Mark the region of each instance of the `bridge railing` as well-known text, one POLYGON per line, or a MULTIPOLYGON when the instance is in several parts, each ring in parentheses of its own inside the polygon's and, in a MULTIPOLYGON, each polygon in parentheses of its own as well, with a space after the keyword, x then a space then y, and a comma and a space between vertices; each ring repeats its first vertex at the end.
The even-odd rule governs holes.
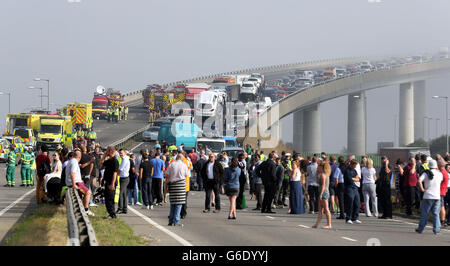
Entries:
POLYGON ((148 124, 132 133, 131 133, 123 138, 114 142, 108 145, 110 146, 114 146, 118 149, 123 148, 127 146, 133 142, 135 140, 139 138, 143 132, 151 126, 152 125, 148 124))
MULTIPOLYGON (((162 84, 162 87, 169 87, 178 84, 196 82, 210 82, 214 79, 224 75, 230 75, 246 73, 255 73, 255 72, 263 74, 274 73, 288 71, 306 67, 312 67, 332 65, 338 65, 360 60, 376 59, 382 57, 349 57, 347 58, 339 58, 328 60, 322 59, 324 60, 309 61, 294 63, 286 64, 274 65, 263 67, 256 67, 242 70, 238 70, 229 72, 213 74, 206 76, 196 77, 191 79, 173 82, 162 84)), ((142 94, 143 90, 139 90, 137 91, 131 92, 124 95, 125 102, 128 102, 130 98, 135 98, 139 95, 142 94)))

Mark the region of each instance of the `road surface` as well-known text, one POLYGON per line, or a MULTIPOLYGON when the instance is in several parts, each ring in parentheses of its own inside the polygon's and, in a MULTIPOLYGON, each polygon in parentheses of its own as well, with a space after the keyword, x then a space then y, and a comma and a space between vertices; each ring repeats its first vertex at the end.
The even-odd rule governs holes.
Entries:
MULTIPOLYGON (((205 192, 201 191, 190 191, 188 199, 188 216, 182 220, 184 227, 174 227, 168 226, 169 203, 156 207, 152 210, 143 209, 139 206, 132 206, 127 214, 118 215, 134 229, 136 233, 155 240, 154 245, 235 246, 276 246, 287 245, 302 246, 306 245, 355 246, 373 245, 402 246, 429 245, 450 245, 450 231, 444 228, 438 236, 434 235, 430 226, 421 234, 417 234, 414 230, 417 226, 417 221, 396 217, 392 220, 383 220, 361 214, 360 219, 363 223, 350 225, 333 217, 332 222, 333 230, 317 229, 312 229, 318 214, 287 215, 287 208, 281 209, 275 209, 276 214, 263 214, 258 211, 252 211, 256 206, 256 200, 247 200, 248 209, 242 210, 237 210, 237 220, 228 220, 229 199, 221 194, 221 212, 217 214, 213 213, 212 208, 210 213, 203 213, 204 206, 205 192)), ((148 143, 138 143, 135 152, 143 148, 151 149, 152 145, 148 143)), ((248 191, 244 194, 249 198, 248 191)), ((325 225, 324 219, 320 225, 325 225)), ((99 207, 104 208, 101 204, 99 207)))

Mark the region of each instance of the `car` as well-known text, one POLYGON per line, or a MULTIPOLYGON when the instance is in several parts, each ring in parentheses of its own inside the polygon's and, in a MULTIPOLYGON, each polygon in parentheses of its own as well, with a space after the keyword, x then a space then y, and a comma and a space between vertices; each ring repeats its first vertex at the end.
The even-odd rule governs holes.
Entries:
POLYGON ((152 126, 145 130, 142 135, 143 139, 143 141, 154 141, 158 140, 158 134, 160 127, 158 126, 152 126))
POLYGON ((237 157, 239 153, 244 153, 244 149, 241 147, 226 147, 221 150, 221 153, 226 152, 229 158, 237 157))

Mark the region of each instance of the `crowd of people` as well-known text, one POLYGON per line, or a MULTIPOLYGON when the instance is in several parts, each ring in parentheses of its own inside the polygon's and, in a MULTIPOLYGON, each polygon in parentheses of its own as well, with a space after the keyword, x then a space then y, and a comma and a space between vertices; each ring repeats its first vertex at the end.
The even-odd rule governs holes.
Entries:
MULTIPOLYGON (((22 186, 34 186, 34 171, 36 175, 36 199, 38 203, 44 201, 63 202, 67 188, 74 187, 83 198, 84 208, 89 215, 95 215, 88 209, 100 203, 105 203, 109 219, 114 219, 119 214, 126 214, 130 205, 142 205, 142 208, 150 210, 170 201, 169 225, 182 227, 181 220, 187 216, 188 197, 190 189, 205 192, 205 201, 203 213, 221 213, 220 194, 226 194, 229 199, 228 219, 237 220, 237 209, 248 208, 244 192, 249 189, 250 200, 256 201, 253 210, 263 213, 275 213, 275 209, 287 208, 289 214, 318 214, 313 228, 318 228, 324 215, 326 222, 321 228, 327 229, 332 228, 332 216, 345 220, 346 224, 361 223, 359 216, 362 212, 368 217, 377 217, 381 219, 392 219, 393 205, 404 208, 406 216, 413 215, 414 210, 421 215, 419 226, 416 230, 420 234, 424 229, 429 213, 433 213, 433 232, 437 234, 442 226, 450 225, 450 194, 448 178, 450 171, 449 153, 444 157, 438 155, 434 158, 421 154, 411 157, 406 163, 400 160, 391 165, 389 158, 381 156, 381 168, 376 169, 371 158, 364 156, 358 162, 353 155, 337 157, 323 153, 303 158, 300 154, 273 151, 267 154, 247 146, 245 151, 230 158, 226 152, 215 155, 206 147, 198 151, 194 148, 186 151, 183 143, 179 146, 156 142, 152 150, 141 150, 137 156, 127 150, 110 147, 103 149, 94 141, 87 141, 71 151, 59 146, 52 156, 53 163, 46 147, 40 147, 37 154, 25 152, 22 156, 22 186)), ((7 174, 8 186, 13 186, 8 169, 7 174)), ((8 168, 13 165, 15 159, 8 159, 8 168)))

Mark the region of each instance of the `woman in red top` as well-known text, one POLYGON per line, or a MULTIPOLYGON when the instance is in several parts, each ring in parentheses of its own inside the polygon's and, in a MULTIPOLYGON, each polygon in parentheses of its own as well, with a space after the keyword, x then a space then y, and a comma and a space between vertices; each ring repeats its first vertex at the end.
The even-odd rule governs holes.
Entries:
POLYGON ((449 176, 446 169, 446 162, 441 158, 442 159, 438 160, 438 166, 439 172, 440 170, 443 175, 443 179, 440 186, 440 197, 441 205, 440 216, 441 224, 444 224, 445 220, 445 204, 444 199, 447 193, 447 189, 449 178, 449 176))
POLYGON ((51 166, 50 156, 49 158, 48 154, 48 150, 46 146, 42 146, 38 149, 40 154, 36 157, 36 174, 37 178, 36 187, 36 200, 38 204, 41 203, 41 202, 45 195, 44 188, 44 178, 46 173, 40 173, 40 170, 43 163, 46 162, 48 163, 48 166, 51 166))

